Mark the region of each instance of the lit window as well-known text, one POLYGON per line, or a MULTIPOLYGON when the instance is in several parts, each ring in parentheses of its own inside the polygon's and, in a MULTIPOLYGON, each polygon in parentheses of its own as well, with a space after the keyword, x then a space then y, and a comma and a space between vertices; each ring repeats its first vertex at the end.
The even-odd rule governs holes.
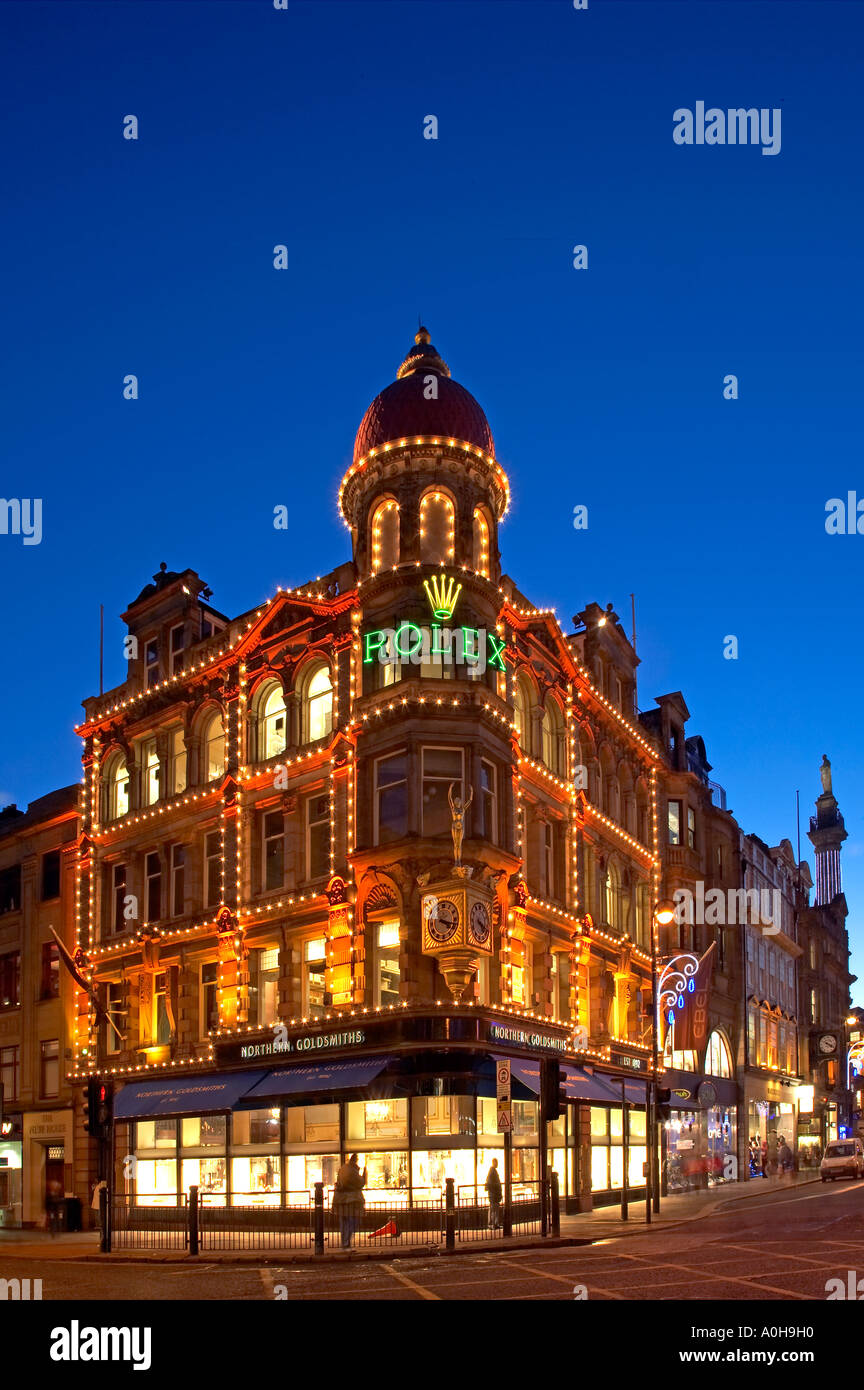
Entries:
POLYGON ((437 491, 425 493, 420 502, 420 546, 421 562, 438 564, 449 562, 454 558, 455 524, 455 509, 452 501, 447 495, 437 491))
POLYGON ((263 836, 264 860, 264 891, 282 888, 284 880, 284 817, 281 811, 267 812, 264 817, 263 836))
POLYGON ((169 786, 171 795, 178 795, 184 792, 187 786, 187 759, 184 733, 182 728, 176 728, 171 732, 170 753, 169 786))
POLYGON ((112 890, 113 900, 112 925, 114 933, 121 933, 126 930, 127 923, 125 918, 126 880, 126 865, 121 863, 112 865, 112 890))
POLYGON ((159 800, 160 788, 160 771, 156 740, 150 740, 143 747, 143 754, 144 804, 148 806, 155 804, 159 800))
POLYGON ((204 780, 208 783, 213 781, 222 776, 225 770, 225 740, 222 714, 216 713, 210 719, 205 728, 203 741, 204 761, 204 780))
POLYGON ((267 760, 283 752, 287 745, 287 717, 284 696, 281 686, 275 684, 265 696, 261 708, 261 735, 260 746, 262 759, 267 760))
POLYGON ((315 1018, 323 1016, 325 1008, 326 954, 326 941, 323 936, 306 942, 304 948, 303 1011, 305 1016, 315 1018))
POLYGON ((109 819, 114 820, 126 815, 129 809, 129 777, 126 762, 120 757, 116 763, 110 785, 111 789, 109 819))
POLYGON ((104 1042, 105 1050, 108 1055, 113 1055, 119 1052, 123 1046, 122 1036, 125 1029, 125 1015, 122 1008, 123 994, 123 985, 119 983, 107 983, 105 996, 106 1014, 116 1027, 112 1026, 108 1023, 104 1023, 104 1042), (115 1032, 115 1027, 118 1029, 121 1037, 115 1032))
POLYGON ((219 1023, 218 996, 218 962, 202 963, 201 970, 201 987, 200 1004, 201 1036, 205 1037, 208 1032, 217 1030, 219 1023))
POLYGON ((378 922, 377 929, 377 959, 375 1004, 381 1006, 399 1002, 399 981, 400 977, 399 960, 399 920, 378 922))
POLYGON ((696 846, 696 827, 695 812, 693 808, 687 807, 688 846, 694 850, 696 846))
POLYGON ((681 845, 681 801, 673 800, 668 801, 668 843, 671 845, 681 845))
POLYGON ((153 1042, 160 1046, 170 1044, 172 1032, 169 1007, 168 991, 170 987, 168 972, 164 972, 154 975, 154 1021, 153 1042))
POLYGON ((399 507, 395 499, 386 499, 376 508, 372 520, 372 545, 371 570, 373 574, 385 569, 392 568, 399 564, 400 536, 399 507))
POLYGON ((253 1027, 263 1027, 274 1023, 278 1016, 279 948, 274 946, 251 951, 250 968, 249 1024, 253 1027))
POLYGON ((422 801, 423 822, 422 833, 426 838, 449 835, 452 822, 452 816, 449 804, 448 795, 451 785, 455 783, 455 794, 461 798, 463 794, 463 754, 461 749, 441 748, 423 748, 422 801))
POLYGON ((304 717, 305 737, 304 742, 311 743, 327 736, 332 731, 333 699, 332 684, 328 667, 321 665, 307 682, 304 704, 304 717))
POLYGON ((488 578, 490 573, 489 564, 489 524, 482 510, 478 506, 473 512, 473 568, 479 574, 488 578))

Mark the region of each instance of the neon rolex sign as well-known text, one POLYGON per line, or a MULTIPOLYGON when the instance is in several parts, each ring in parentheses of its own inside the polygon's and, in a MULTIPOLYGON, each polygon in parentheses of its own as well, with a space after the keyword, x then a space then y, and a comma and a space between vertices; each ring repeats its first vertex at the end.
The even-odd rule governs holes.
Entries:
MULTIPOLYGON (((436 621, 425 626, 406 620, 397 626, 371 630, 364 633, 362 639, 363 664, 399 665, 404 664, 421 665, 439 661, 444 664, 467 665, 482 673, 488 667, 505 672, 504 656, 506 645, 503 639, 485 629, 466 626, 450 627, 436 621)), ((449 621, 452 617, 462 586, 451 577, 436 576, 424 582, 424 588, 435 619, 449 621)))

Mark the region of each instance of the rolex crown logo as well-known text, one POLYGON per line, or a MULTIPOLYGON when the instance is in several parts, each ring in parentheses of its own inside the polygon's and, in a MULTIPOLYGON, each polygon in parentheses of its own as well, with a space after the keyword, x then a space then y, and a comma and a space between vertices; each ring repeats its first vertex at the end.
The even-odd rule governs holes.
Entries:
POLYGON ((436 618, 449 620, 453 613, 462 585, 456 583, 455 579, 442 576, 433 576, 431 580, 424 580, 424 586, 432 608, 433 613, 436 618))

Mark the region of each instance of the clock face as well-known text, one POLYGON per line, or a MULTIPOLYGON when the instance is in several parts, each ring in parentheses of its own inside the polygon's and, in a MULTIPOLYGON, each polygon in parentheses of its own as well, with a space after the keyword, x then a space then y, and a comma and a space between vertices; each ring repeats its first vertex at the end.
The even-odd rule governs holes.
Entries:
POLYGON ((474 938, 480 943, 485 943, 489 936, 491 924, 489 910, 485 903, 475 902, 471 908, 470 917, 470 924, 474 938))
POLYGON ((439 943, 447 943, 455 934, 459 925, 459 913, 457 905, 449 899, 439 899, 437 903, 437 911, 435 917, 429 916, 427 920, 427 926, 429 933, 433 940, 439 943))
POLYGON ((826 1055, 835 1053, 837 1049, 837 1039, 832 1035, 823 1035, 819 1041, 819 1047, 821 1052, 826 1055))

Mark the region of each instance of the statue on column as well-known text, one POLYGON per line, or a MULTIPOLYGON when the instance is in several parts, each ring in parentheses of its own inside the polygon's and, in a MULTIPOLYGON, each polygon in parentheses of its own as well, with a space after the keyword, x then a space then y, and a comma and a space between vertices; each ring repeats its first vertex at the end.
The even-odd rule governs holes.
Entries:
POLYGON ((832 784, 832 773, 831 764, 827 754, 823 754, 823 761, 820 768, 820 773, 823 790, 823 794, 833 795, 832 784))
POLYGON ((461 853, 464 834, 464 823, 465 815, 473 799, 473 788, 469 787, 469 796, 464 800, 459 795, 453 796, 454 781, 448 788, 448 802, 450 807, 452 820, 451 830, 454 852, 454 863, 455 867, 461 867, 461 853))

